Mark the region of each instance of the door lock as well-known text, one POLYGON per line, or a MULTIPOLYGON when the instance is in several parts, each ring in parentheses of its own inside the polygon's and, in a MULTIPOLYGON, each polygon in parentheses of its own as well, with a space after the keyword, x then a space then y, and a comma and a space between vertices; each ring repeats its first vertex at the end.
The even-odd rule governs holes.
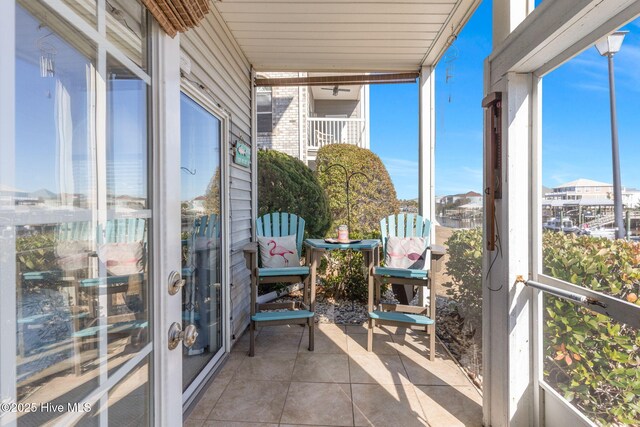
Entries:
POLYGON ((197 339, 198 333, 196 329, 195 325, 188 325, 183 331, 181 324, 175 321, 171 326, 169 330, 168 337, 168 348, 171 350, 175 349, 178 345, 180 341, 183 341, 184 346, 188 348, 192 347, 197 339))
POLYGON ((185 284, 187 282, 181 276, 181 274, 177 271, 172 271, 169 276, 169 286, 168 291, 170 295, 174 295, 178 293, 185 284))

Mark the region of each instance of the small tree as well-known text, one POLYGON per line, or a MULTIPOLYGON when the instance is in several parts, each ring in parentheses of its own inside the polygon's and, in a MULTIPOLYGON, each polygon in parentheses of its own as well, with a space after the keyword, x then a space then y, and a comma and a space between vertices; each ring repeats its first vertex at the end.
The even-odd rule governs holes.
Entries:
POLYGON ((350 181, 350 197, 351 235, 364 236, 378 235, 380 229, 379 222, 383 217, 399 212, 399 204, 394 186, 386 169, 379 157, 369 150, 346 144, 333 144, 321 148, 318 152, 316 161, 317 165, 316 173, 319 181, 324 189, 329 200, 329 206, 333 220, 330 228, 331 234, 340 224, 347 224, 347 215, 345 171, 337 167, 328 169, 331 165, 339 164, 345 167, 349 174, 359 172, 365 174, 368 178, 355 174, 350 181))
POLYGON ((271 151, 258 151, 258 216, 273 212, 287 212, 295 214, 305 219, 306 223, 306 231, 310 237, 323 237, 330 226, 330 215, 325 194, 312 170, 299 160, 281 152, 271 151))

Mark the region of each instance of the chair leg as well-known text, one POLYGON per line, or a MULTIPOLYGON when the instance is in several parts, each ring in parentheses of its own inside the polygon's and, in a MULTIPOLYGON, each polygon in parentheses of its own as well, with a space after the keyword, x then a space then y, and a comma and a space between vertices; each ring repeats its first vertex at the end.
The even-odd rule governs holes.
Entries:
POLYGON ((251 320, 250 325, 250 342, 249 357, 253 357, 255 353, 255 322, 251 320))
POLYGON ((308 350, 310 351, 314 351, 314 329, 315 331, 314 321, 313 317, 309 319, 308 325, 309 327, 309 345, 308 350))
POLYGON ((375 321, 373 319, 369 319, 369 324, 367 342, 367 351, 370 352, 372 351, 373 339, 373 329, 375 325, 375 321))
POLYGON ((433 324, 428 326, 429 330, 430 350, 430 361, 434 361, 435 359, 435 324, 433 324))

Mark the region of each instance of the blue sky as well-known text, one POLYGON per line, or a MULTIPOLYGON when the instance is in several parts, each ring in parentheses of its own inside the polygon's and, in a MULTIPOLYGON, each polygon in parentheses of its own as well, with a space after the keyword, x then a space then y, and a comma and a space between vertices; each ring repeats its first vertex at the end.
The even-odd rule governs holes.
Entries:
MULTIPOLYGON (((611 145, 607 61, 592 47, 543 78, 543 184, 550 187, 579 178, 587 178, 611 183, 611 145)), ((491 51, 491 2, 484 1, 436 68, 436 194, 442 195, 482 190, 482 127, 483 63, 491 51)), ((418 194, 418 88, 417 84, 371 85, 371 149, 382 159, 390 174, 400 199, 416 198, 418 194)), ((615 59, 617 103, 622 182, 624 186, 640 188, 640 137, 640 121, 638 117, 640 107, 640 19, 623 28, 630 31, 615 59)))

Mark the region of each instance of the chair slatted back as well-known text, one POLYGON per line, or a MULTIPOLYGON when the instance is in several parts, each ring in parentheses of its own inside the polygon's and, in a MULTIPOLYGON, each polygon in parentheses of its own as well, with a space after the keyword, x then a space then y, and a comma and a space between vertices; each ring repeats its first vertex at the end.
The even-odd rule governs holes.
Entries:
POLYGON ((211 214, 209 215, 205 215, 200 217, 196 220, 194 233, 196 237, 217 238, 219 234, 218 214, 211 214))
POLYGON ((387 218, 383 218, 380 223, 383 247, 386 252, 387 237, 421 237, 428 238, 430 234, 431 225, 429 220, 419 215, 413 214, 399 214, 397 215, 391 215, 387 218))
POLYGON ((304 237, 305 223, 304 219, 294 214, 275 212, 273 213, 266 214, 256 220, 256 230, 257 236, 266 237, 281 237, 289 235, 296 235, 296 245, 299 257, 301 254, 302 244, 304 237))
POLYGON ((120 243, 145 242, 146 220, 142 218, 129 218, 127 219, 116 219, 107 221, 106 232, 106 243, 120 243))

